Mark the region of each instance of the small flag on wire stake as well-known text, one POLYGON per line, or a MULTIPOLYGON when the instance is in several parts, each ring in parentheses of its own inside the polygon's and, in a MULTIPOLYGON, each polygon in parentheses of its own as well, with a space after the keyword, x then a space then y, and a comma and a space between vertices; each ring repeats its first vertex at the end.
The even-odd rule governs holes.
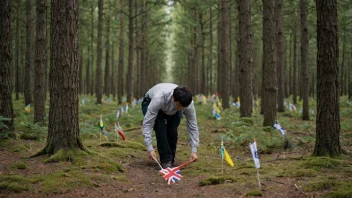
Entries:
POLYGON ((164 169, 162 167, 158 161, 153 157, 154 161, 156 161, 159 166, 160 166, 161 170, 159 171, 165 180, 168 184, 169 185, 176 182, 176 181, 180 181, 183 176, 181 175, 180 170, 183 167, 195 161, 194 160, 190 161, 189 161, 176 167, 172 168, 168 167, 164 169))
POLYGON ((121 127, 120 126, 118 121, 117 125, 115 122, 115 127, 116 139, 117 142, 117 135, 118 133, 125 142, 126 138, 121 127))
POLYGON ((28 104, 25 108, 25 111, 29 113, 30 113, 30 106, 32 105, 28 104))
POLYGON ((282 134, 282 136, 286 137, 286 129, 280 125, 278 121, 277 120, 273 126, 275 129, 280 130, 281 134, 282 134))
POLYGON ((257 173, 258 183, 259 190, 261 190, 261 186, 260 177, 258 169, 260 168, 260 164, 257 148, 256 140, 254 138, 254 143, 250 143, 250 147, 252 155, 256 169, 257 173))
POLYGON ((102 115, 100 115, 100 120, 99 124, 100 132, 100 142, 101 140, 101 136, 103 135, 106 139, 108 142, 107 134, 107 130, 106 132, 105 127, 102 119, 102 115))

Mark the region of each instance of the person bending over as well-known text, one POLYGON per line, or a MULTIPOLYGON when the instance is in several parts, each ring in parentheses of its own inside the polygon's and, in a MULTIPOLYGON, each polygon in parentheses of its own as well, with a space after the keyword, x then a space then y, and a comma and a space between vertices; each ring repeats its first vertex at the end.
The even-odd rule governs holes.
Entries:
POLYGON ((178 127, 184 114, 187 120, 187 128, 190 138, 191 153, 190 158, 191 161, 197 159, 197 148, 199 144, 199 132, 197 124, 195 107, 192 98, 192 93, 188 88, 169 83, 160 83, 151 88, 145 95, 142 104, 142 110, 144 117, 142 131, 143 129, 144 142, 147 148, 149 159, 156 159, 156 155, 152 143, 152 131, 155 130, 157 143, 157 147, 159 154, 162 168, 171 167, 174 163, 178 137, 178 127))

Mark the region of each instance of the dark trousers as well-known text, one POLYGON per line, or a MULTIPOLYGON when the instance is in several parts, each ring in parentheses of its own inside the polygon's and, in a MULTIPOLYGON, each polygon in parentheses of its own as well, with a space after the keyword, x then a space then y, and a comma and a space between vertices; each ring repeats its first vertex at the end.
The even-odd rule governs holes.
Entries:
MULTIPOLYGON (((181 121, 182 111, 180 111, 173 115, 168 115, 163 112, 164 111, 159 110, 158 114, 155 121, 154 129, 156 134, 157 146, 161 162, 165 162, 170 161, 174 163, 175 154, 176 152, 176 148, 178 137, 178 125, 179 127, 181 121)), ((150 98, 145 98, 142 103, 142 111, 144 116, 146 115, 147 109, 150 102, 150 98)))

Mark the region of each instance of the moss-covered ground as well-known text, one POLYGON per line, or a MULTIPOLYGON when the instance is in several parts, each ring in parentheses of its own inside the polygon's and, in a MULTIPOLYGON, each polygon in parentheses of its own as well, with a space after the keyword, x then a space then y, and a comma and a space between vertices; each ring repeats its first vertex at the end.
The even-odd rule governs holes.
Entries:
MULTIPOLYGON (((167 185, 158 172, 158 165, 147 158, 147 153, 144 146, 141 126, 143 118, 139 104, 134 107, 130 105, 128 111, 117 120, 116 114, 122 107, 113 100, 97 106, 93 97, 81 95, 80 102, 83 98, 86 103, 79 106, 80 136, 84 146, 91 152, 59 150, 58 155, 29 158, 45 146, 47 134, 47 124, 33 124, 33 112, 27 113, 24 109, 23 100, 14 101, 16 135, 14 139, 1 134, 0 145, 0 197, 19 196, 103 197, 107 196, 118 197, 235 197, 247 196, 280 197, 352 197, 352 102, 342 97, 340 103, 340 113, 341 123, 340 140, 342 148, 348 153, 337 158, 321 157, 312 157, 315 143, 315 100, 310 100, 311 112, 311 121, 301 121, 298 103, 296 112, 287 110, 277 115, 279 122, 288 131, 285 139, 279 131, 269 127, 262 127, 263 116, 259 114, 259 107, 255 107, 253 117, 241 119, 239 115, 239 109, 235 107, 221 111, 221 120, 215 120, 212 115, 212 106, 209 102, 205 106, 196 102, 197 117, 200 134, 199 159, 181 170, 183 177, 177 184, 167 185), (258 178, 249 147, 254 138, 256 139, 261 166, 258 170, 261 186, 259 190, 258 178), (234 167, 229 166, 226 161, 222 161, 219 153, 221 138, 234 163, 234 167), (124 131, 127 141, 122 140, 114 131, 114 124, 118 121, 124 131), (101 114, 108 133, 106 138, 100 136, 99 123, 101 114)), ((190 149, 185 120, 184 118, 179 128, 179 137, 176 164, 181 164, 189 160, 190 149)), ((155 136, 152 142, 156 148, 155 136)))

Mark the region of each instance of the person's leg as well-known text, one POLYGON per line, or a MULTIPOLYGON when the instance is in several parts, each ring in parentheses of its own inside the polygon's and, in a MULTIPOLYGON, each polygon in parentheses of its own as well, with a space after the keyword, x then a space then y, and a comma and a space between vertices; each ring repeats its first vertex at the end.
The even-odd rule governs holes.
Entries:
POLYGON ((174 164, 174 160, 176 152, 177 143, 178 139, 178 126, 179 126, 181 121, 182 111, 178 112, 175 115, 167 116, 167 139, 172 155, 172 164, 174 164))
POLYGON ((156 135, 157 144, 157 148, 159 153, 161 163, 171 162, 172 158, 172 154, 168 141, 168 135, 166 131, 167 127, 167 126, 165 122, 166 115, 160 110, 156 118, 154 127, 156 135))

